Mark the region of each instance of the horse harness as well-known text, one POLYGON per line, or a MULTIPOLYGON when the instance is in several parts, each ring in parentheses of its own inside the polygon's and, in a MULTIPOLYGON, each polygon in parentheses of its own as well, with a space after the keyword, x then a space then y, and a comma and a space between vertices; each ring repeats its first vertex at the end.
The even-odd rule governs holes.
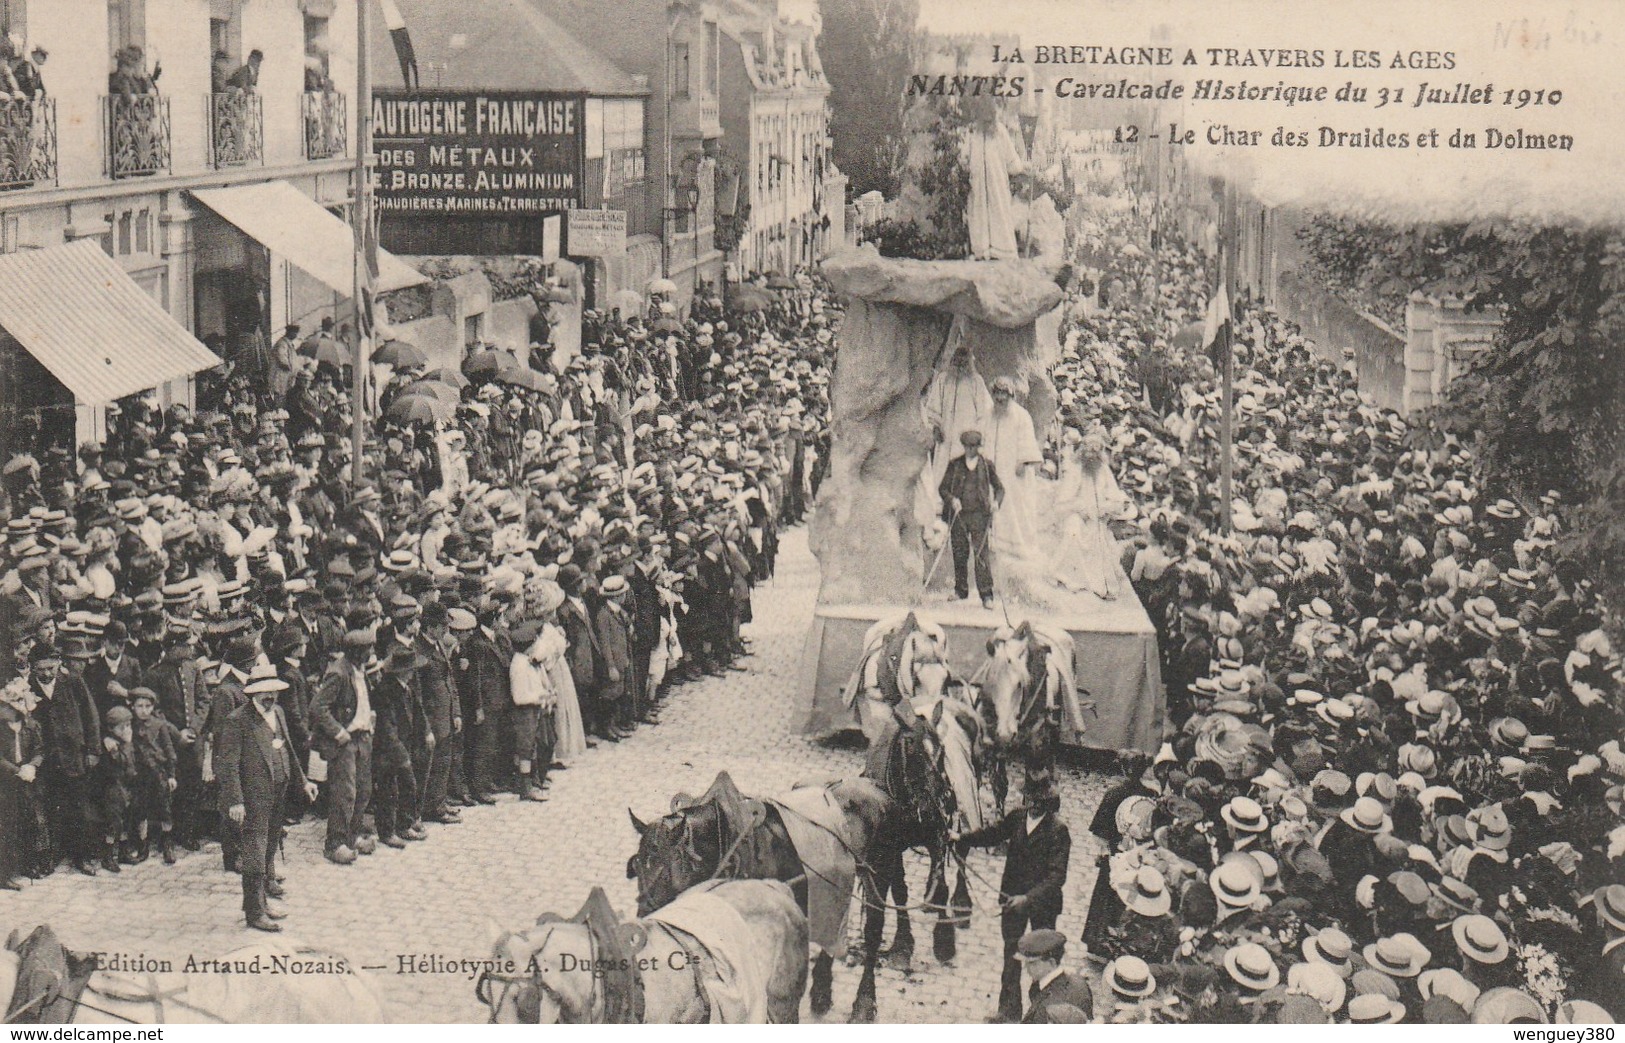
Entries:
POLYGON ((76 994, 68 995, 61 990, 62 981, 58 978, 53 987, 43 991, 21 1004, 0 1019, 0 1023, 11 1024, 23 1023, 22 1018, 37 1008, 43 1010, 60 1002, 68 1004, 73 1011, 84 1009, 127 1024, 168 1024, 164 1015, 166 1001, 195 1014, 201 1015, 218 1024, 228 1024, 226 1020, 215 1013, 180 999, 187 989, 185 985, 166 990, 162 988, 154 974, 148 971, 145 975, 150 991, 144 994, 122 994, 95 988, 87 978, 76 994), (152 1021, 144 1022, 91 1003, 83 999, 86 993, 124 1003, 150 1003, 154 1009, 152 1021))
MULTIPOLYGON (((540 1023, 540 996, 529 996, 531 992, 548 996, 562 1013, 573 1010, 563 995, 545 979, 536 957, 551 936, 550 932, 530 955, 530 974, 521 976, 503 974, 490 970, 482 971, 475 984, 475 996, 490 1009, 489 1024, 496 1023, 497 1014, 512 992, 518 990, 514 998, 515 1008, 522 1022, 540 1023), (500 983, 502 987, 500 994, 492 995, 490 982, 500 983)), ((663 930, 686 955, 688 966, 694 979, 695 993, 703 1006, 705 1024, 711 1020, 712 1007, 702 974, 703 961, 711 958, 709 951, 699 940, 666 924, 656 922, 653 926, 663 930)), ((586 1017, 574 1023, 590 1023, 595 1010, 608 1011, 608 999, 602 977, 593 973, 587 1001, 586 1017)), ((594 934, 588 930, 590 968, 597 965, 598 947, 594 934)), ((628 975, 629 986, 641 993, 643 986, 641 975, 634 972, 628 975)), ((646 933, 643 943, 627 955, 634 957, 642 952, 647 943, 646 933)), ((497 941, 497 947, 502 947, 514 934, 510 931, 497 941)), ((642 1002, 637 1002, 634 1009, 647 1010, 642 1002)), ((641 1017, 636 1023, 646 1023, 641 1017)))

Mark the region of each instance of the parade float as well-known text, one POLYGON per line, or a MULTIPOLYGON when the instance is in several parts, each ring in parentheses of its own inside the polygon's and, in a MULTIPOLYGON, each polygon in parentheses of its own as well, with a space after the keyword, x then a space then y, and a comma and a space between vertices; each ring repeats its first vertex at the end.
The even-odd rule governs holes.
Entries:
POLYGON ((876 623, 911 612, 943 629, 953 670, 967 679, 985 662, 994 632, 1026 622, 1071 635, 1077 689, 1096 710, 1082 730, 1068 720, 1064 740, 1101 749, 1154 751, 1165 717, 1154 627, 1126 581, 1108 599, 1055 582, 1062 538, 1045 516, 1056 482, 1038 475, 1001 474, 1008 494, 993 523, 995 603, 956 599, 937 484, 965 429, 981 428, 997 468, 1006 444, 1041 445, 1055 430, 1057 395, 1047 373, 1061 356, 1057 336, 1065 275, 1065 226, 1040 172, 1028 170, 1020 113, 993 99, 926 97, 911 107, 905 185, 872 242, 827 259, 822 272, 846 305, 831 393, 831 460, 810 521, 810 543, 820 565, 820 594, 802 658, 803 732, 822 738, 858 727, 847 697, 853 670, 876 623), (995 409, 988 387, 1011 392, 995 409))

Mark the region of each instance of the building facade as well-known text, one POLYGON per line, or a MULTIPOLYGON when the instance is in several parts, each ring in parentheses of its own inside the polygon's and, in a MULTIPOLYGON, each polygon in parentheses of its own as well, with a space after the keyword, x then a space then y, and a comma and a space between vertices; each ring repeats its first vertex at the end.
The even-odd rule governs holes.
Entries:
POLYGON ((815 262, 844 242, 845 179, 834 166, 828 124, 828 86, 816 47, 819 26, 815 8, 791 16, 772 0, 726 0, 720 79, 723 146, 740 169, 738 207, 743 216, 732 261, 742 275, 773 270, 784 272, 815 262))
POLYGON ((683 296, 704 284, 717 285, 722 277, 723 256, 716 246, 715 186, 717 179, 716 152, 724 134, 718 113, 722 7, 714 0, 617 0, 608 6, 601 0, 521 0, 537 8, 627 72, 645 78, 650 89, 644 123, 643 184, 651 241, 629 242, 624 272, 615 279, 617 287, 640 290, 662 275, 675 283, 683 296))
MULTIPOLYGON (((233 339, 254 330, 269 336, 294 321, 309 328, 346 307, 348 296, 222 217, 195 194, 286 182, 318 212, 338 220, 351 198, 355 120, 351 95, 342 85, 355 83, 355 0, 5 0, 0 5, 3 32, 49 54, 39 69, 44 94, 0 106, 0 253, 48 249, 81 240, 95 240, 173 319, 224 354, 233 339), (264 57, 245 73, 255 50, 264 57)), ((99 403, 79 403, 75 431, 80 439, 98 437, 104 421, 99 403)), ((179 379, 159 388, 162 402, 188 399, 190 382, 179 379)), ((310 217, 300 210, 282 215, 291 220, 310 217)))

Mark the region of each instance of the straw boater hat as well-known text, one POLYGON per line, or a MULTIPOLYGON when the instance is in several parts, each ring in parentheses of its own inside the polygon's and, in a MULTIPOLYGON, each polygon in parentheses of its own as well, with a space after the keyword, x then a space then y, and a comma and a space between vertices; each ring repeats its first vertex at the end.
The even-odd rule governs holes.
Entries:
POLYGON ((1171 910, 1172 897, 1162 873, 1157 868, 1147 866, 1139 869, 1135 875, 1133 890, 1126 896, 1125 905, 1140 916, 1157 917, 1167 914, 1171 910))
POLYGON ((1363 955, 1366 962, 1370 967, 1394 978, 1415 978, 1431 958, 1431 953, 1411 934, 1401 933, 1380 939, 1364 948, 1363 955))
POLYGON ((1459 1005, 1464 1011, 1471 1010, 1480 994, 1479 987, 1470 982, 1455 968, 1437 968, 1424 971, 1417 979, 1418 992, 1424 1001, 1436 995, 1448 998, 1459 1005))
POLYGON ((1490 989, 1480 996, 1472 1011, 1472 1023, 1477 1024, 1513 1024, 1520 1023, 1547 1024, 1546 1012, 1539 1002, 1522 990, 1504 986, 1490 989))
POLYGON ((1327 1014, 1334 1014, 1342 1008, 1347 995, 1347 983, 1333 966, 1319 961, 1293 964, 1288 970, 1287 979, 1288 992, 1306 995, 1314 999, 1327 1014))
POLYGON ((1509 943, 1500 926, 1489 917, 1481 914, 1469 914, 1458 917, 1451 925, 1451 933, 1459 950, 1476 964, 1494 965, 1502 963, 1509 954, 1509 943))
POLYGON ((1302 951, 1307 961, 1325 963, 1345 979, 1353 973, 1353 943, 1346 933, 1335 927, 1326 927, 1316 934, 1306 937, 1302 943, 1302 951))
POLYGON ((1237 830, 1248 833, 1261 833, 1269 830, 1269 822, 1257 801, 1245 796, 1236 796, 1221 808, 1220 814, 1222 819, 1237 830))
POLYGON ((1210 887, 1218 903, 1227 909, 1236 910, 1250 908, 1261 895, 1261 872, 1254 861, 1242 858, 1224 862, 1212 872, 1209 879, 1210 887))
POLYGON ((1348 1005, 1349 1024, 1355 1025, 1368 1024, 1397 1023, 1403 1019, 1405 1008, 1403 1004, 1380 993, 1368 993, 1354 998, 1348 1005))
POLYGON ((1280 981, 1280 971, 1267 950, 1257 943, 1247 942, 1235 946, 1224 952, 1223 963, 1226 971, 1235 982, 1247 988, 1261 992, 1274 987, 1280 981))
POLYGON ((1372 797, 1360 797, 1353 806, 1343 811, 1339 817, 1346 824, 1357 831, 1368 834, 1387 833, 1392 831, 1393 826, 1392 819, 1380 801, 1372 797))
POLYGON ((1125 954, 1108 963, 1103 971, 1103 980, 1117 996, 1126 999, 1138 999, 1151 995, 1157 988, 1156 980, 1146 962, 1139 957, 1125 954))

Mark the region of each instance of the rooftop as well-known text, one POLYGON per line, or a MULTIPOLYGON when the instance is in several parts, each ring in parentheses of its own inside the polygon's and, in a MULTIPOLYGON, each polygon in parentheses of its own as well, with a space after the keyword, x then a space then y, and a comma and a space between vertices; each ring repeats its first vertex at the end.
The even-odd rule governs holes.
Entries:
MULTIPOLYGON (((648 85, 605 58, 526 0, 480 0, 476 3, 448 3, 443 0, 396 0, 416 57, 420 88, 434 89, 543 90, 586 94, 597 97, 630 97, 650 94, 648 85)), ((374 19, 371 45, 374 82, 380 88, 404 88, 405 82, 392 40, 380 19, 374 19)))

